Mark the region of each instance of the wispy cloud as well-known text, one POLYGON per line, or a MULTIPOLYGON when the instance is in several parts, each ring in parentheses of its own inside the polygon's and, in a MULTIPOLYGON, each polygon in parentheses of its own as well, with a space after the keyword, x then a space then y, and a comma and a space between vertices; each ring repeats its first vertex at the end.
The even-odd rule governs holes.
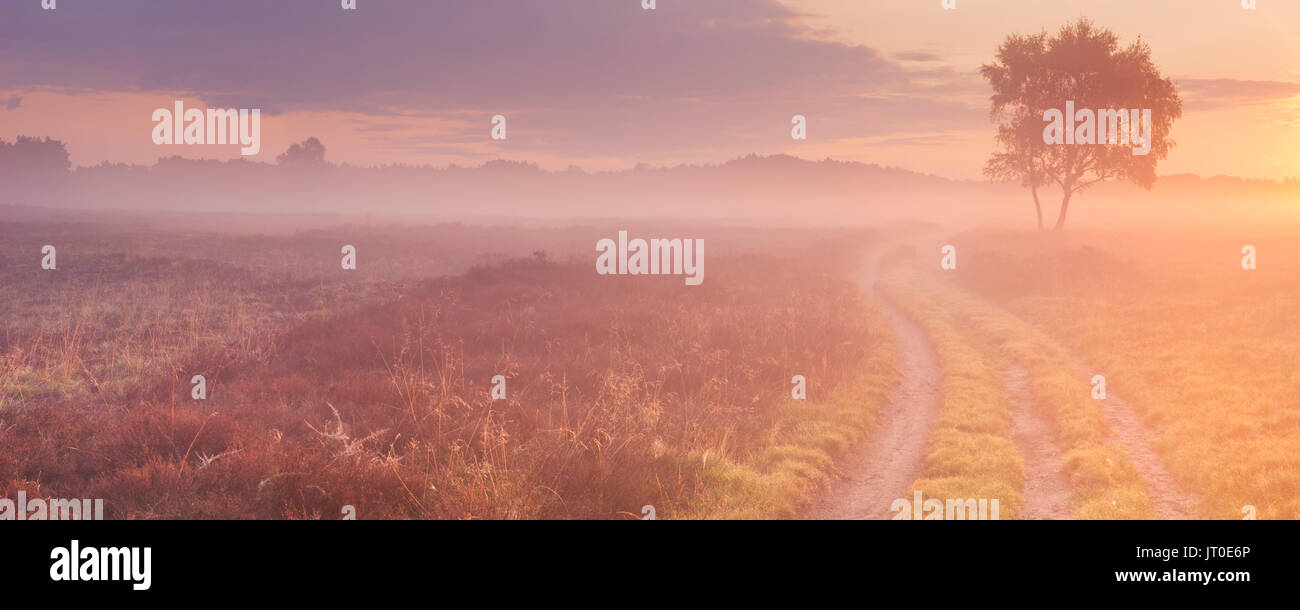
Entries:
POLYGON ((1241 80, 1229 79, 1177 79, 1176 84, 1187 108, 1194 110, 1207 110, 1218 109, 1234 105, 1265 103, 1289 98, 1300 95, 1300 83, 1283 81, 1241 80))
MULTIPOLYGON (((223 0, 219 10, 205 0, 120 0, 79 6, 52 19, 33 3, 5 7, 0 30, 11 50, 0 88, 48 87, 79 88, 98 92, 185 91, 213 107, 260 107, 266 116, 297 112, 331 112, 400 118, 419 117, 468 125, 462 130, 429 134, 438 148, 466 132, 480 138, 490 115, 507 114, 512 122, 509 150, 519 153, 550 143, 577 157, 664 158, 678 151, 723 149, 738 153, 787 144, 790 116, 804 113, 824 134, 832 125, 839 136, 868 136, 883 133, 862 94, 919 94, 940 87, 965 88, 969 76, 934 68, 938 55, 921 52, 890 57, 868 46, 827 39, 778 0, 696 0, 661 4, 657 11, 643 11, 639 3, 604 0, 444 0, 390 0, 343 12, 336 3, 302 0, 223 0)), ((891 106, 890 129, 931 126, 944 109, 927 104, 891 106)), ((400 131, 390 122, 363 127, 369 133, 400 131)))
POLYGON ((944 59, 939 54, 924 51, 907 51, 903 52, 895 53, 892 57, 897 60, 901 61, 920 62, 935 62, 944 59))

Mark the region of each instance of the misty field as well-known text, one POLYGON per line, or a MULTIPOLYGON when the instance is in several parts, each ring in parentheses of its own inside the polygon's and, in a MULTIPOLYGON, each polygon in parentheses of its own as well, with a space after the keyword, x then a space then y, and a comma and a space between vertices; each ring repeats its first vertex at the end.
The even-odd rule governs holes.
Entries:
MULTIPOLYGON (((1022 370, 1028 399, 1051 423, 1070 514, 1080 518, 1139 518, 1300 519, 1300 381, 1294 364, 1300 341, 1295 322, 1300 305, 1294 270, 1300 259, 1294 235, 1279 231, 1256 231, 1235 239, 1194 231, 1151 233, 1085 232, 1067 237, 976 230, 948 237, 962 255, 957 270, 940 271, 937 257, 915 248, 896 252, 895 292, 927 294, 932 307, 916 313, 954 321, 1002 370, 1022 370), (1242 244, 1255 245, 1260 261, 1256 269, 1242 269, 1242 244), (1095 398, 1095 375, 1105 376, 1106 401, 1095 398)), ((954 391, 949 400, 1004 406, 1008 400, 996 383, 987 392, 970 384, 954 391)), ((957 456, 948 470, 971 471, 971 457, 957 456)), ((1019 464, 1009 463, 995 469, 1014 479, 1019 464)), ((936 451, 953 442, 936 436, 936 451)), ((1002 421, 992 431, 1005 430, 1010 424, 1002 421)), ((1000 487, 990 482, 980 492, 1000 487)))
POLYGON ((833 458, 863 438, 893 381, 890 332, 848 276, 853 261, 823 236, 758 253, 719 249, 704 287, 686 289, 679 278, 602 278, 583 260, 562 257, 571 242, 591 244, 564 231, 497 230, 489 246, 472 238, 487 231, 456 226, 415 229, 346 227, 281 236, 247 236, 83 224, 8 223, 1 228, 4 325, 0 346, 0 496, 104 497, 109 518, 341 518, 349 505, 359 518, 641 518, 649 506, 658 517, 791 517, 811 503, 832 472, 833 458), (361 256, 358 272, 339 271, 339 244, 356 242, 361 256), (59 244, 57 270, 41 270, 39 251, 44 243, 59 244), (794 374, 808 379, 807 401, 790 396, 794 374), (207 378, 207 399, 191 398, 191 376, 207 378), (490 395, 497 374, 506 380, 504 400, 490 395))
POLYGON ((1062 279, 1049 288, 1022 293, 972 278, 972 284, 1004 299, 1007 308, 1047 331, 1107 377, 1109 389, 1129 401, 1152 432, 1151 443, 1179 483, 1198 497, 1200 513, 1210 518, 1300 519, 1300 378, 1296 372, 1296 354, 1300 354, 1300 331, 1295 324, 1300 302, 1295 270, 1300 262, 1295 236, 1270 232, 1235 240, 1191 235, 1184 239, 1130 237, 1114 241, 1125 245, 1113 251, 1081 249, 1071 257, 1048 259, 1018 269, 1027 276, 1050 274, 1062 279), (1242 244, 1252 244, 1261 254, 1257 269, 1242 269, 1242 244), (1073 273, 1051 272, 1053 264, 1072 269, 1073 273))
POLYGON ((1293 364, 1300 347, 1293 265, 1300 265, 1294 236, 1274 231, 1245 242, 1186 231, 1161 237, 1081 231, 1065 236, 995 231, 940 232, 932 229, 789 231, 709 227, 709 270, 703 286, 685 287, 680 277, 606 277, 594 273, 590 244, 612 232, 603 226, 533 227, 329 225, 295 232, 205 231, 201 227, 33 220, 0 224, 0 496, 103 498, 109 519, 231 518, 361 519, 887 518, 894 499, 998 500, 1000 519, 1300 518, 1300 382, 1293 364), (953 244, 961 255, 957 270, 940 270, 938 244, 953 244), (339 269, 340 244, 357 246, 358 270, 339 269), (1259 250, 1258 269, 1241 269, 1242 242, 1259 250), (44 244, 58 244, 57 269, 40 268, 44 244), (194 375, 205 376, 207 396, 192 398, 194 375), (794 376, 806 379, 806 400, 792 397, 794 376), (1096 375, 1104 376, 1107 397, 1097 396, 1096 375))

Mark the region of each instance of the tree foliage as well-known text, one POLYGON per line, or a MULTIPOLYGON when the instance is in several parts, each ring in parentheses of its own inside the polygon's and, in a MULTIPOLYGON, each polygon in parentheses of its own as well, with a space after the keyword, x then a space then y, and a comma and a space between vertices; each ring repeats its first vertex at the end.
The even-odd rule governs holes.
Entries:
POLYGON ((1049 37, 1047 33, 1009 36, 999 47, 994 62, 981 67, 981 74, 993 88, 990 117, 998 125, 997 150, 986 163, 985 175, 996 180, 1019 181, 1021 185, 1030 188, 1039 211, 1039 229, 1043 227, 1037 189, 1055 185, 1064 193, 1056 227, 1063 228, 1072 194, 1105 180, 1127 180, 1148 189, 1156 183, 1156 164, 1170 153, 1175 143, 1170 136, 1173 122, 1182 116, 1181 101, 1171 80, 1163 77, 1151 59, 1151 49, 1141 38, 1123 49, 1116 34, 1083 18, 1049 37), (1073 101, 1076 109, 1151 109, 1152 140, 1149 155, 1134 155, 1132 146, 1100 143, 1093 145, 1052 145, 1044 142, 1044 113, 1052 109, 1064 111, 1067 101, 1073 101))
POLYGON ((305 141, 291 145, 286 151, 277 157, 277 164, 284 166, 312 167, 324 165, 325 147, 316 137, 311 137, 305 141))
POLYGON ((10 179, 29 177, 50 177, 66 174, 71 168, 69 154, 64 143, 47 137, 41 138, 18 136, 14 144, 0 140, 0 174, 10 179))

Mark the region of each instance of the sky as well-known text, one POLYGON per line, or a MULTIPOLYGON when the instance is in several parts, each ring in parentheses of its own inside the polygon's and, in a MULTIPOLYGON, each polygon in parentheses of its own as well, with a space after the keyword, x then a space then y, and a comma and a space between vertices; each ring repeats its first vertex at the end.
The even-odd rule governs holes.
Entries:
POLYGON ((238 146, 160 146, 152 143, 152 112, 181 98, 188 107, 261 108, 262 152, 252 159, 270 162, 292 143, 314 136, 325 143, 328 161, 353 164, 474 165, 499 158, 533 162, 549 169, 617 170, 634 166, 719 163, 752 153, 870 162, 954 178, 978 179, 993 145, 994 128, 988 118, 989 87, 977 74, 1007 34, 1050 32, 1082 16, 1116 32, 1124 45, 1142 36, 1164 76, 1174 79, 1184 100, 1184 117, 1173 126, 1177 147, 1158 172, 1276 179, 1300 175, 1300 0, 1259 0, 1252 11, 1236 0, 959 0, 951 11, 935 0, 656 0, 655 10, 643 10, 640 0, 357 0, 357 11, 342 10, 339 0, 57 0, 56 10, 41 10, 41 0, 6 0, 0 8, 0 137, 49 136, 67 142, 75 166, 114 162, 150 164, 160 157, 237 158, 238 146), (795 142, 790 136, 793 115, 808 117, 808 140, 795 142), (507 140, 491 140, 491 118, 507 117, 507 140))

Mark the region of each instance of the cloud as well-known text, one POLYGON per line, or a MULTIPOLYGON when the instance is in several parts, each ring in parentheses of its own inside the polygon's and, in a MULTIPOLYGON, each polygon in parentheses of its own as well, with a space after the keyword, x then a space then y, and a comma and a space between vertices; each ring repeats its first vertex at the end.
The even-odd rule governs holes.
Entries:
POLYGON ((7 99, 5 103, 6 108, 10 110, 16 109, 20 107, 23 99, 21 95, 14 94, 7 99))
POLYGON ((1261 81, 1226 79, 1178 79, 1176 83, 1179 93, 1184 99, 1185 106, 1190 109, 1205 110, 1219 109, 1235 105, 1263 103, 1294 97, 1300 94, 1300 83, 1281 81, 1261 81))
POLYGON ((869 48, 808 39, 795 14, 774 0, 695 0, 644 12, 637 3, 602 0, 549 0, 545 2, 510 0, 392 0, 345 12, 335 3, 316 0, 226 0, 217 8, 204 0, 119 0, 80 6, 53 19, 29 3, 7 8, 2 31, 15 56, 4 84, 81 86, 97 89, 190 90, 215 98, 289 109, 312 107, 352 110, 400 99, 411 105, 469 106, 568 103, 616 95, 743 97, 802 85, 838 89, 868 88, 904 80, 902 70, 869 48))
POLYGON ((510 117, 511 150, 562 150, 575 156, 656 156, 675 150, 755 150, 788 145, 790 116, 803 113, 825 133, 833 125, 837 137, 870 136, 909 128, 909 121, 920 121, 916 129, 950 128, 972 113, 951 114, 942 104, 876 106, 890 112, 887 126, 861 96, 932 93, 946 89, 969 90, 971 75, 928 67, 913 69, 898 61, 931 62, 939 57, 922 51, 886 57, 873 48, 826 39, 778 0, 695 0, 660 4, 656 11, 642 10, 639 2, 607 0, 391 0, 361 3, 354 12, 325 0, 167 0, 117 0, 80 5, 51 19, 35 2, 0 7, 0 35, 9 45, 0 88, 41 87, 130 92, 173 91, 218 107, 261 108, 266 115, 311 111, 356 113, 377 117, 424 116, 462 127, 433 133, 419 146, 434 147, 459 139, 480 139, 493 113, 510 117))
POLYGON ((937 54, 925 51, 908 51, 904 52, 895 53, 892 57, 897 60, 901 61, 920 62, 932 62, 939 61, 943 58, 937 54))
POLYGON ((969 140, 969 134, 938 133, 934 134, 907 135, 882 138, 873 142, 876 145, 923 146, 952 146, 961 144, 969 140))

